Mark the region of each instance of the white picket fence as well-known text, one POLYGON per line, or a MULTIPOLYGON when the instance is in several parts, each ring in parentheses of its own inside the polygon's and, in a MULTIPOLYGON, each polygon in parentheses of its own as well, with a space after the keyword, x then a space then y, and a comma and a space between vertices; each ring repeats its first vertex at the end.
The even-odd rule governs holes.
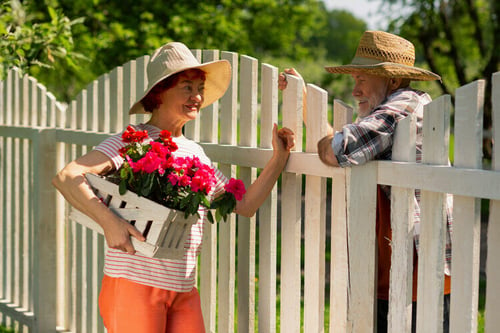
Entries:
MULTIPOLYGON (((409 118, 398 125, 393 161, 371 162, 364 166, 342 169, 323 166, 316 153, 316 143, 325 133, 329 110, 327 92, 313 85, 308 85, 308 128, 303 132, 302 105, 302 82, 291 76, 280 107, 277 85, 278 69, 248 56, 214 50, 194 50, 195 55, 204 61, 222 58, 230 61, 233 68, 232 85, 220 101, 202 111, 200 117, 186 126, 185 135, 201 143, 210 157, 227 176, 237 176, 249 184, 271 156, 271 125, 278 120, 278 108, 282 114, 281 125, 292 128, 297 136, 297 144, 278 185, 258 212, 258 219, 232 216, 229 222, 206 227, 198 277, 207 332, 373 332, 375 283, 375 208, 377 183, 393 186, 393 266, 391 271, 390 332, 406 332, 411 318, 411 269, 408 264, 413 248, 409 220, 412 190, 422 188, 421 254, 419 260, 417 330, 424 333, 441 331, 444 239, 443 200, 445 193, 454 193, 454 216, 451 315, 451 332, 477 332, 480 229, 479 198, 490 199, 488 246, 487 286, 485 330, 492 333, 500 326, 500 269, 494 260, 500 253, 500 161, 495 157, 491 171, 482 169, 481 158, 484 81, 478 81, 457 89, 454 109, 455 117, 454 166, 447 165, 452 103, 449 96, 442 96, 426 107, 424 118, 424 164, 415 164, 413 119, 409 118), (331 178, 331 200, 327 200, 327 178, 331 178), (328 284, 331 292, 324 294, 328 284)), ((105 332, 97 307, 105 246, 103 237, 69 220, 69 207, 51 185, 51 179, 60 168, 130 122, 142 122, 144 116, 127 117, 128 108, 145 86, 147 55, 117 68, 93 82, 65 109, 36 80, 12 70, 0 85, 0 322, 21 332, 105 332)), ((500 143, 500 72, 493 77, 493 100, 494 140, 500 143)), ((333 104, 335 129, 352 119, 352 111, 340 101, 333 104)), ((494 145, 494 157, 500 156, 500 148, 494 145)))

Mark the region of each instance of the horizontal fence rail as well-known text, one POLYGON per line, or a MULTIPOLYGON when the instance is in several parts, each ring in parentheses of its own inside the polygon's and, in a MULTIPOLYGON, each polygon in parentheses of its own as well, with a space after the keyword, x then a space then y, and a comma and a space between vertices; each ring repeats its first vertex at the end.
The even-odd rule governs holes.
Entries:
MULTIPOLYGON (((426 106, 424 114, 424 163, 415 163, 415 120, 410 116, 398 124, 392 161, 377 161, 351 168, 332 168, 321 163, 316 152, 316 142, 325 135, 328 113, 333 112, 335 130, 352 120, 352 109, 337 99, 329 106, 327 92, 311 84, 307 85, 308 119, 303 119, 303 81, 291 76, 280 101, 277 85, 278 68, 243 55, 215 50, 193 50, 200 61, 226 59, 232 64, 232 82, 226 94, 217 102, 201 111, 200 116, 186 125, 184 134, 202 145, 207 154, 226 176, 240 178, 249 186, 272 155, 272 126, 279 121, 296 132, 296 146, 279 181, 255 217, 248 218, 232 215, 227 222, 205 226, 203 249, 199 259, 198 284, 207 332, 373 332, 375 323, 376 253, 375 224, 376 184, 392 185, 393 262, 391 273, 389 324, 390 332, 409 332, 411 320, 411 289, 413 245, 411 220, 414 188, 422 191, 421 253, 419 263, 417 332, 440 332, 442 309, 444 226, 442 216, 443 204, 449 194, 454 195, 453 257, 457 258, 452 267, 451 332, 476 332, 477 323, 480 265, 479 249, 481 240, 480 199, 490 200, 488 223, 488 256, 486 301, 485 330, 493 333, 500 324, 500 318, 495 315, 500 297, 500 270, 493 260, 499 255, 500 147, 493 145, 493 163, 491 169, 483 169, 481 151, 485 85, 482 79, 457 89, 454 107, 449 96, 442 96, 426 106), (454 113, 454 165, 448 165, 451 109, 454 113)), ((147 85, 146 70, 148 55, 118 67, 89 84, 69 105, 63 106, 33 78, 21 75, 14 68, 0 84, 0 258, 0 323, 22 332, 106 332, 97 308, 106 245, 103 237, 69 219, 70 208, 49 183, 58 170, 128 124, 147 121, 147 115, 128 116, 128 108, 147 85)), ((493 139, 500 143, 500 72, 493 76, 493 139)))

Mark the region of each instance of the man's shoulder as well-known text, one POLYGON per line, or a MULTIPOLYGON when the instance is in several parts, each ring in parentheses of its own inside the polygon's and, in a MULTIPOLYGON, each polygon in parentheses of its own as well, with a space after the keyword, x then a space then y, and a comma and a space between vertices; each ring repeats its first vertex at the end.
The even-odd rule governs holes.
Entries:
POLYGON ((395 92, 388 97, 387 101, 389 102, 395 100, 413 100, 428 101, 428 102, 432 101, 432 99, 429 94, 423 91, 415 89, 408 87, 409 88, 404 88, 396 90, 395 92))

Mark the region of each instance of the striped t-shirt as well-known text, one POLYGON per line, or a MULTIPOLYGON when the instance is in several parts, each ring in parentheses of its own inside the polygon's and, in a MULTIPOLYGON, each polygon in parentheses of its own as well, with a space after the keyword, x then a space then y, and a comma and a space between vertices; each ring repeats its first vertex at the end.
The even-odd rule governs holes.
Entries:
MULTIPOLYGON (((122 251, 108 248, 105 258, 104 273, 112 277, 121 277, 142 284, 158 288, 180 292, 189 292, 195 284, 197 257, 201 250, 203 230, 204 225, 207 221, 206 215, 207 211, 203 206, 199 210, 200 219, 191 227, 191 232, 184 245, 185 251, 183 260, 155 259, 138 254, 132 255, 122 251)), ((178 145, 178 150, 172 154, 176 157, 187 157, 196 156, 204 163, 213 167, 212 163, 203 150, 201 146, 183 136, 173 137, 173 141, 178 145)), ((122 165, 123 159, 119 153, 119 149, 126 145, 121 138, 122 132, 103 141, 94 149, 107 155, 113 162, 117 170, 122 165)), ((217 181, 209 197, 213 198, 224 191, 223 186, 229 181, 218 169, 214 168, 217 181)), ((154 140, 159 137, 161 130, 154 126, 148 124, 130 125, 139 131, 147 130, 149 137, 154 140)))

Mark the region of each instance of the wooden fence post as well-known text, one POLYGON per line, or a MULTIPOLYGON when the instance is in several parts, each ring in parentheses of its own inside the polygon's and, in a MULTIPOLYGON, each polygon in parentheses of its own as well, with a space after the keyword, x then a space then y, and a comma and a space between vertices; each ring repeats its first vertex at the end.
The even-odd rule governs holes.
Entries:
MULTIPOLYGON (((277 264, 277 215, 278 187, 276 184, 266 200, 259 209, 259 243, 258 302, 258 332, 263 332, 272 333, 276 332, 276 294, 277 264)), ((273 124, 278 122, 278 90, 277 86, 278 78, 278 68, 266 64, 262 64, 261 69, 261 117, 260 148, 272 148, 272 136, 273 124)))
MULTIPOLYGON (((326 179, 318 176, 306 175, 304 226, 304 332, 320 332, 324 330, 324 307, 325 271, 326 213, 326 179)), ((328 105, 327 92, 309 83, 307 98, 308 111, 306 143, 306 152, 317 153, 317 142, 327 134, 327 111, 328 105)))
MULTIPOLYGON (((497 312, 500 307, 500 267, 497 262, 500 251, 500 200, 490 200, 490 211, 488 227, 487 272, 487 283, 485 313, 485 333, 492 333, 496 332, 500 326, 500 317, 497 312)), ((493 139, 497 144, 493 145, 493 158, 492 169, 496 171, 500 171, 500 138, 500 72, 493 75, 492 101, 493 139)))
MULTIPOLYGON (((413 249, 414 245, 413 228, 415 189, 393 186, 391 189, 391 227, 392 231, 391 248, 392 248, 390 278, 388 326, 388 332, 397 333, 410 332, 412 319, 412 289, 413 267, 413 249)), ((394 142, 392 152, 392 161, 400 161, 415 162, 416 158, 416 116, 412 114, 398 122, 394 138, 394 142)))
POLYGON ((55 221, 56 215, 56 193, 51 181, 56 172, 56 129, 41 129, 38 136, 33 140, 34 184, 34 229, 33 233, 34 243, 33 271, 32 278, 34 295, 33 304, 35 316, 35 332, 43 333, 56 331, 56 296, 57 292, 55 275, 57 270, 57 260, 56 225, 55 221))
MULTIPOLYGON (((281 251, 281 291, 280 328, 281 332, 294 333, 300 332, 301 318, 301 196, 302 180, 299 174, 285 172, 282 175, 282 205, 281 232, 282 236, 281 251)), ((287 76, 288 84, 287 89, 283 91, 283 125, 293 130, 295 133, 296 144, 295 151, 302 151, 302 133, 303 81, 293 76, 287 76)))
MULTIPOLYGON (((479 291, 480 245, 480 198, 455 195, 453 199, 453 211, 452 258, 458 258, 452 261, 451 304, 450 311, 450 332, 477 332, 477 315, 479 291), (452 281, 462 281, 459 285, 452 281)), ((473 169, 482 169, 483 116, 484 94, 485 83, 483 79, 457 89, 456 94, 454 131, 455 135, 454 154, 454 167, 473 169)))
MULTIPOLYGON (((417 331, 429 333, 442 331, 443 306, 444 264, 444 245, 446 231, 445 194, 427 191, 421 191, 421 213, 420 238, 418 272, 417 331)), ((424 107, 423 140, 423 153, 422 164, 448 165, 449 119, 451 103, 449 94, 435 100, 424 107)))
POLYGON ((348 315, 347 332, 358 333, 373 332, 375 320, 375 306, 374 302, 376 290, 376 266, 376 238, 375 234, 376 214, 377 170, 377 163, 367 163, 367 164, 346 169, 346 198, 349 259, 349 276, 350 286, 348 296, 348 315))

